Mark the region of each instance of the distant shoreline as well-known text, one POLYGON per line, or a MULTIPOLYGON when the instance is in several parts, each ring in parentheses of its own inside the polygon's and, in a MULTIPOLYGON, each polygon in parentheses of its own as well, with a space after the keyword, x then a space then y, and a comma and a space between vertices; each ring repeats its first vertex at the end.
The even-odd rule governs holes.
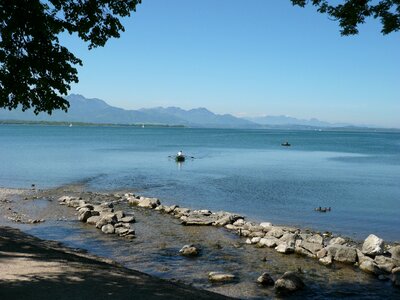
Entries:
POLYGON ((180 125, 159 124, 151 123, 137 123, 129 124, 107 123, 76 122, 74 121, 70 122, 66 121, 43 121, 21 120, 0 120, 0 125, 30 125, 53 126, 66 126, 97 127, 128 127, 139 128, 143 127, 158 128, 178 128, 223 129, 237 129, 260 130, 271 130, 294 131, 306 131, 329 132, 359 132, 400 133, 400 129, 394 128, 381 128, 349 126, 343 127, 315 127, 296 125, 264 125, 263 127, 253 128, 229 127, 203 127, 180 125))
POLYGON ((0 120, 0 125, 32 125, 55 126, 76 126, 99 127, 146 127, 159 128, 157 127, 166 128, 184 128, 184 125, 175 125, 143 123, 124 124, 102 123, 95 123, 79 122, 57 121, 40 121, 18 120, 0 120))

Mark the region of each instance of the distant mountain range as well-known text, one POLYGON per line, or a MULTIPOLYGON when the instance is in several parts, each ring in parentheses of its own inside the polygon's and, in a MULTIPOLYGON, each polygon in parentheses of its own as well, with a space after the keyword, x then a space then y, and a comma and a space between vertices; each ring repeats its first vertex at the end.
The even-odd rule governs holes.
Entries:
POLYGON ((147 109, 133 110, 126 110, 108 105, 106 102, 100 99, 88 99, 80 95, 72 94, 66 97, 70 104, 68 113, 61 111, 54 111, 52 115, 42 113, 36 116, 31 110, 23 112, 19 109, 10 111, 3 109, 0 110, 0 120, 48 121, 73 122, 96 123, 119 124, 151 124, 174 125, 182 125, 192 127, 236 128, 250 128, 259 127, 259 125, 247 120, 235 117, 228 114, 221 115, 215 114, 204 108, 185 110, 175 107, 164 108, 160 107, 147 109))
POLYGON ((339 123, 332 123, 321 121, 315 118, 307 119, 298 119, 293 117, 280 115, 282 116, 265 116, 261 117, 245 118, 250 121, 261 125, 278 126, 291 126, 289 125, 316 127, 339 127, 352 126, 351 124, 339 123))
POLYGON ((191 127, 230 128, 298 128, 331 127, 349 126, 349 124, 333 124, 317 120, 318 119, 303 120, 285 116, 269 116, 245 119, 236 117, 229 114, 215 114, 205 108, 199 108, 186 110, 176 107, 169 107, 165 108, 161 107, 135 110, 127 110, 111 106, 101 99, 88 99, 81 95, 72 94, 66 97, 70 104, 68 113, 61 111, 54 111, 52 115, 42 113, 36 116, 31 110, 23 112, 19 109, 10 111, 0 108, 0 120, 37 121, 72 122, 119 124, 149 124, 172 125, 181 125, 191 127))

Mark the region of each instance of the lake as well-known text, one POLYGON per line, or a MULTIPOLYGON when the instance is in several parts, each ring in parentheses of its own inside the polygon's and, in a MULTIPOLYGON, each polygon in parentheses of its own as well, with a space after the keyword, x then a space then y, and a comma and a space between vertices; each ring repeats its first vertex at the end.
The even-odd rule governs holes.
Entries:
POLYGON ((185 207, 232 211, 258 221, 269 221, 275 224, 293 225, 341 234, 360 240, 373 233, 387 240, 400 241, 400 132, 301 131, 179 128, 157 128, 82 126, 0 125, 0 187, 29 188, 33 182, 39 188, 49 188, 71 183, 84 181, 90 190, 133 190, 143 195, 158 197, 165 204, 178 204, 185 207), (179 165, 170 157, 180 150, 193 158, 179 165), (321 213, 313 210, 319 206, 332 208, 331 212, 321 213), (283 141, 289 141, 292 147, 281 147, 283 141))

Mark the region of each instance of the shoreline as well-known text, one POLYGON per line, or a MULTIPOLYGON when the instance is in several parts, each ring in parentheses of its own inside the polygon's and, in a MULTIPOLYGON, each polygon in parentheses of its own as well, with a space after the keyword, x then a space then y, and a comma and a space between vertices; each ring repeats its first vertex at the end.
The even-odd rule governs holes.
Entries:
POLYGON ((39 239, 31 235, 26 234, 17 229, 0 226, 0 290, 0 299, 93 299, 115 298, 120 299, 126 298, 145 299, 231 299, 228 297, 182 284, 163 280, 138 271, 126 268, 114 261, 85 253, 77 253, 76 249, 71 249, 61 245, 57 242, 39 239))
MULTIPOLYGON (((299 228, 291 228, 283 226, 274 226, 271 224, 264 224, 265 227, 272 227, 267 230, 258 224, 251 223, 246 226, 247 221, 241 216, 224 212, 215 220, 215 213, 205 210, 192 211, 188 209, 171 206, 162 206, 158 199, 142 197, 127 193, 99 193, 87 191, 78 184, 72 188, 63 188, 40 191, 33 191, 27 190, 26 192, 31 195, 25 204, 33 203, 38 196, 31 196, 40 194, 39 197, 49 197, 53 199, 53 203, 61 195, 70 195, 71 199, 64 201, 64 205, 61 206, 56 203, 57 206, 68 210, 74 214, 71 219, 77 222, 77 218, 76 214, 81 215, 82 206, 89 205, 93 202, 103 202, 108 199, 108 203, 115 203, 115 209, 120 211, 120 205, 127 210, 132 209, 132 214, 138 217, 143 214, 146 219, 151 218, 162 221, 164 227, 171 223, 175 226, 172 230, 181 230, 185 231, 200 230, 198 238, 204 236, 205 232, 213 229, 206 229, 212 227, 226 235, 234 235, 228 239, 235 239, 234 248, 238 247, 244 251, 252 251, 258 255, 262 252, 267 251, 264 255, 270 256, 277 255, 275 260, 289 260, 282 265, 288 265, 277 272, 281 275, 284 271, 309 268, 312 266, 321 266, 315 258, 310 258, 310 253, 300 253, 297 251, 287 251, 291 243, 290 241, 295 235, 310 234, 301 232, 299 228), (268 245, 260 245, 260 241, 270 232, 272 228, 278 238, 272 235, 275 242, 283 238, 286 244, 284 252, 277 252, 272 248, 265 247, 268 245), (242 230, 241 235, 248 235, 244 237, 238 236, 238 230, 242 230), (218 226, 212 226, 215 221, 219 222, 218 226), (207 217, 214 216, 212 222, 207 217), (182 221, 187 226, 181 226, 182 221), (263 237, 260 236, 260 228, 262 233, 263 237), (287 255, 287 254, 295 253, 295 255, 287 255), (76 209, 71 209, 74 205, 76 209), (191 212, 195 215, 187 214, 191 212), (277 254, 270 253, 275 251, 277 254)), ((357 271, 352 264, 359 263, 359 258, 362 254, 355 251, 356 262, 348 262, 344 261, 340 262, 334 259, 329 264, 329 268, 322 266, 321 272, 331 272, 339 267, 345 274, 357 271)), ((306 246, 314 246, 320 242, 320 237, 322 237, 322 241, 321 245, 324 245, 326 237, 313 233, 308 238, 306 246)), ((225 294, 231 296, 235 296, 234 292, 225 291, 224 285, 207 287, 202 283, 197 286, 225 294)), ((354 248, 358 244, 346 239, 344 247, 354 248)), ((111 234, 106 236, 124 243, 124 239, 111 234)), ((132 224, 134 229, 146 220, 145 219, 140 220, 132 224)), ((136 229, 137 238, 140 239, 144 233, 136 229)), ((342 275, 347 277, 345 281, 351 283, 351 275, 342 275)), ((93 234, 103 234, 97 229, 93 228, 93 234)), ((380 280, 390 281, 389 274, 380 280)), ((386 288, 393 289, 393 293, 396 293, 396 288, 393 288, 386 284, 386 288)), ((335 246, 336 250, 343 248, 343 242, 342 245, 335 246)), ((372 284, 380 284, 378 280, 371 278, 371 281, 377 281, 372 284)), ((199 244, 200 247, 204 246, 204 252, 206 252, 206 245, 199 244)), ((218 268, 213 269, 211 267, 209 271, 217 271, 218 268)), ((296 250, 296 241, 292 247, 296 250)), ((255 281, 256 278, 246 280, 255 281)), ((255 289, 262 289, 258 285, 255 289)), ((306 281, 309 279, 305 273, 306 281)), ((111 214, 113 209, 109 207, 111 214)), ((271 294, 271 288, 267 293, 271 294)), ((94 225, 83 225, 89 227, 94 225)), ((365 260, 370 261, 367 256, 365 260)), ((42 226, 40 223, 35 226, 42 226)), ((246 278, 239 278, 240 281, 246 278)), ((200 277, 208 276, 205 274, 200 277)))

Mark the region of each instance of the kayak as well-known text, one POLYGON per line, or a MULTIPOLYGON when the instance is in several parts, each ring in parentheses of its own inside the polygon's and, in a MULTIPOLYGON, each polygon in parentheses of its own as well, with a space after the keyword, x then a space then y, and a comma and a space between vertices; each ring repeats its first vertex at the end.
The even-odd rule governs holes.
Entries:
POLYGON ((184 162, 185 160, 185 156, 183 155, 176 155, 175 158, 176 161, 179 162, 184 162))

